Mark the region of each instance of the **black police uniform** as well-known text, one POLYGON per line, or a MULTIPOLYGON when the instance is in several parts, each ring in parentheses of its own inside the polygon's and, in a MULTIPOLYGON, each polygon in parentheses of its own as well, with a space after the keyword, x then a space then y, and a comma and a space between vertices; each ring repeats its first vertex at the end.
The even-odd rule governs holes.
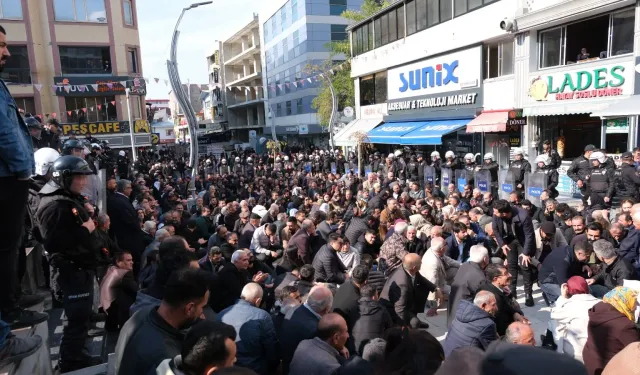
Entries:
POLYGON ((514 180, 514 188, 520 192, 524 191, 525 186, 524 185, 524 181, 526 174, 531 173, 531 165, 528 160, 524 159, 519 160, 515 160, 511 162, 509 168, 509 172, 512 173, 514 180), (521 185, 520 189, 517 185, 521 185))
MULTIPOLYGON (((60 368, 64 372, 92 365, 87 354, 83 352, 89 327, 93 301, 93 289, 98 251, 95 247, 92 235, 82 224, 91 218, 83 205, 83 197, 69 192, 51 180, 40 191, 41 200, 36 215, 40 237, 45 248, 48 252, 51 269, 51 284, 53 291, 62 293, 62 302, 67 320, 64 327, 60 347, 60 368)), ((84 168, 88 168, 85 163, 84 168)))
POLYGON ((611 204, 611 200, 614 190, 614 172, 611 170, 606 168, 604 164, 602 164, 597 168, 593 168, 587 177, 588 183, 588 188, 590 193, 591 203, 593 205, 602 200, 603 198, 608 197, 610 201, 603 204, 608 208, 611 204))
MULTIPOLYGON (((556 188, 558 184, 559 180, 559 175, 556 169, 554 169, 547 165, 541 168, 537 168, 534 174, 542 174, 546 176, 546 185, 548 190, 552 193, 550 198, 555 199, 559 194, 556 188)), ((586 185, 586 180, 585 183, 586 185)))
POLYGON ((567 174, 573 181, 578 182, 580 179, 583 183, 583 187, 580 189, 582 196, 582 200, 585 205, 589 197, 588 183, 587 178, 589 175, 592 168, 591 164, 588 158, 583 155, 574 159, 570 167, 567 171, 567 174))
POLYGON ((548 167, 551 169, 557 169, 561 166, 562 160, 560 156, 556 150, 552 149, 551 149, 546 153, 549 157, 549 162, 548 167))
POLYGON ((625 199, 632 199, 637 202, 640 197, 640 177, 634 165, 632 164, 623 163, 620 168, 616 169, 614 173, 615 194, 619 199, 621 201, 625 199))
POLYGON ((464 168, 465 173, 466 171, 465 178, 467 182, 467 185, 469 185, 473 188, 475 187, 474 183, 475 177, 475 172, 479 169, 477 164, 476 163, 472 163, 470 164, 466 164, 465 163, 464 168))
POLYGON ((497 162, 493 161, 489 163, 483 163, 480 168, 480 170, 487 170, 490 172, 491 178, 491 191, 493 196, 497 198, 497 194, 498 190, 497 191, 498 183, 498 176, 499 166, 497 162))
POLYGON ((415 157, 412 157, 407 165, 407 173, 408 177, 412 182, 416 182, 420 183, 419 179, 420 175, 418 166, 420 165, 418 163, 415 159, 415 157))

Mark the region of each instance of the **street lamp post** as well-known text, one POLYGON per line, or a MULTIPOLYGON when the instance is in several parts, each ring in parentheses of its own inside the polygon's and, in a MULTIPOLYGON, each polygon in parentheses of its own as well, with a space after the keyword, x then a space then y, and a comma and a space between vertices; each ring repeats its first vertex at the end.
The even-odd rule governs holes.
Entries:
POLYGON ((131 108, 130 93, 130 88, 125 88, 126 97, 127 103, 127 107, 129 126, 129 131, 131 143, 132 151, 133 162, 135 163, 137 160, 137 152, 135 142, 134 131, 134 124, 132 116, 131 108))
POLYGON ((212 4, 214 1, 205 1, 203 2, 194 3, 183 9, 178 19, 174 30, 171 44, 170 57, 167 61, 168 74, 172 89, 176 97, 178 103, 184 114, 187 121, 190 135, 190 165, 192 169, 192 181, 189 188, 195 196, 195 182, 197 174, 198 150, 198 141, 197 137, 198 125, 195 113, 188 96, 183 89, 177 66, 177 48, 179 33, 178 29, 181 21, 186 11, 205 5, 212 4))

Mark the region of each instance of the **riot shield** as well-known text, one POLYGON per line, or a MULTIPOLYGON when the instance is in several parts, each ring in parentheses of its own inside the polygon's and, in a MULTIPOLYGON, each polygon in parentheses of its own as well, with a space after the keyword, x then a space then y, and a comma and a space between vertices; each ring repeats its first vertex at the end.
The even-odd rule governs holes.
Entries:
POLYGON ((355 176, 359 176, 359 169, 358 165, 356 165, 353 167, 353 171, 355 172, 353 172, 355 176))
POLYGON ((492 185, 492 181, 491 174, 489 170, 478 170, 475 175, 475 188, 477 188, 483 193, 487 192, 491 192, 492 185))
POLYGON ((508 199, 509 195, 516 190, 516 186, 515 175, 512 171, 508 170, 499 170, 499 199, 508 199))
POLYGON ((336 174, 337 172, 337 166, 335 162, 332 162, 330 168, 331 168, 331 172, 332 174, 336 174))
POLYGON ((467 171, 463 169, 457 169, 459 170, 455 170, 455 181, 456 187, 459 192, 463 192, 465 187, 468 183, 467 175, 467 171))
POLYGON ((436 181, 436 171, 434 167, 430 166, 425 166, 424 169, 424 181, 425 185, 428 184, 434 185, 436 181))
POLYGON ((455 177, 452 170, 448 168, 442 168, 441 171, 441 190, 446 192, 448 188, 448 185, 453 182, 455 177))
POLYGON ((305 162, 304 165, 304 169, 305 173, 311 173, 312 171, 312 163, 310 162, 305 162))
POLYGON ((365 177, 367 177, 372 171, 372 165, 365 165, 365 177))
POLYGON ((547 189, 547 175, 543 173, 530 173, 528 176, 528 183, 526 186, 525 197, 533 203, 531 204, 541 207, 542 203, 540 197, 543 191, 547 189))

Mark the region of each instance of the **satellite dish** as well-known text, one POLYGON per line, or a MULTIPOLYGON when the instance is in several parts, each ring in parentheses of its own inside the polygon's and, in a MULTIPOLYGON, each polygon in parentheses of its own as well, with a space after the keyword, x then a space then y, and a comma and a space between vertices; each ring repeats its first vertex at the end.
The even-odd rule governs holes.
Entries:
POLYGON ((351 118, 354 116, 354 109, 351 107, 345 107, 343 111, 344 116, 351 118))

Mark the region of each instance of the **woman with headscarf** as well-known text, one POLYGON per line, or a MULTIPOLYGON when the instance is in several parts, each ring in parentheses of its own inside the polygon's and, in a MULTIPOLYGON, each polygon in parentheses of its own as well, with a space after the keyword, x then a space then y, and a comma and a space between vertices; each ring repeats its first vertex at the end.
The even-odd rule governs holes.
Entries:
POLYGON ((616 287, 604 296, 603 301, 596 304, 589 310, 588 338, 583 351, 584 363, 589 375, 600 375, 607 364, 614 356, 632 342, 640 341, 640 332, 635 324, 635 312, 637 305, 637 292, 627 287, 616 287))
POLYGON ((553 347, 553 341, 557 347, 557 352, 566 354, 582 362, 582 354, 588 335, 589 311, 595 304, 600 303, 600 300, 589 294, 589 289, 585 279, 580 276, 573 276, 568 280, 566 284, 561 285, 561 294, 551 311, 551 319, 549 323, 549 329, 546 336, 542 341, 544 345, 548 344, 553 347))

